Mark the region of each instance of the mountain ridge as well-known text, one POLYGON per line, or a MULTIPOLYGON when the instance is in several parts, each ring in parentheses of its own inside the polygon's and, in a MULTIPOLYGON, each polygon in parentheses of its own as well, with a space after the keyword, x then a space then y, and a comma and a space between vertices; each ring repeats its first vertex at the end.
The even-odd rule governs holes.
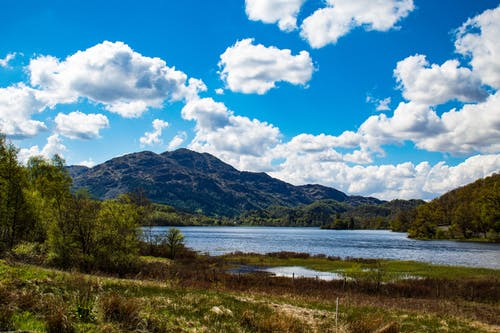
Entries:
POLYGON ((296 186, 272 177, 267 174, 239 170, 208 153, 198 153, 185 148, 172 151, 167 151, 159 154, 149 151, 138 152, 116 157, 91 168, 80 166, 69 166, 68 169, 73 179, 73 189, 87 188, 91 194, 100 199, 109 199, 128 192, 141 191, 152 201, 173 206, 184 211, 199 212, 213 216, 235 216, 249 210, 262 209, 272 205, 292 207, 308 204, 318 200, 330 199, 355 205, 365 203, 377 204, 384 202, 375 198, 355 196, 350 196, 336 189, 316 184, 296 186))

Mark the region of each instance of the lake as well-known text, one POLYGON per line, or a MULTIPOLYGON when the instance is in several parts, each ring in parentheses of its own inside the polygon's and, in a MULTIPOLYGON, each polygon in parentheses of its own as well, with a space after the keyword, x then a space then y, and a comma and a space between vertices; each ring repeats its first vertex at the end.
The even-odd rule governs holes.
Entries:
MULTIPOLYGON (((495 244, 449 241, 427 241, 415 240, 407 238, 405 233, 399 233, 383 230, 322 230, 318 228, 284 227, 178 227, 185 236, 185 242, 188 247, 200 252, 206 252, 212 255, 219 255, 237 251, 263 253, 284 251, 303 252, 314 254, 323 254, 330 256, 365 258, 378 258, 419 261, 437 264, 493 268, 500 269, 500 244, 495 244)), ((153 227, 153 232, 163 232, 170 227, 153 227)))

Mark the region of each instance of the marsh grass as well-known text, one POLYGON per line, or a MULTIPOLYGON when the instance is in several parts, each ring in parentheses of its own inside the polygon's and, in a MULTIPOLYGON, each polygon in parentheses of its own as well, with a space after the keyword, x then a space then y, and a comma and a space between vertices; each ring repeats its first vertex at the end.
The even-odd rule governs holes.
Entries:
MULTIPOLYGON (((172 260, 148 257, 141 259, 144 269, 130 274, 125 279, 110 275, 86 275, 75 272, 66 272, 0 260, 0 315, 4 312, 8 329, 22 329, 38 331, 51 331, 110 332, 137 331, 160 332, 335 332, 335 298, 340 297, 340 315, 338 332, 472 332, 493 331, 500 325, 498 280, 490 279, 491 273, 470 274, 462 273, 467 279, 440 279, 426 278, 377 284, 370 280, 350 281, 325 281, 310 279, 275 278, 265 274, 247 274, 237 275, 225 273, 228 266, 244 261, 245 256, 220 258, 200 256, 195 259, 172 260)), ((376 267, 377 263, 370 261, 340 261, 335 258, 301 258, 288 253, 276 257, 248 256, 252 260, 261 262, 278 260, 288 265, 295 260, 310 260, 312 265, 317 264, 348 267, 354 265, 376 267)))

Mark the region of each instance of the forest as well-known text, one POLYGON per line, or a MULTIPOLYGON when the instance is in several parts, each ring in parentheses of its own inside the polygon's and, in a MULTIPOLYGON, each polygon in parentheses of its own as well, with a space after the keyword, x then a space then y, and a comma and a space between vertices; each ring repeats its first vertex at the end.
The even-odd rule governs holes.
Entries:
POLYGON ((495 242, 500 242, 500 174, 494 174, 490 176, 453 190, 430 202, 418 207, 417 209, 402 217, 404 223, 409 225, 408 233, 409 237, 423 239, 447 239, 480 240, 495 242))

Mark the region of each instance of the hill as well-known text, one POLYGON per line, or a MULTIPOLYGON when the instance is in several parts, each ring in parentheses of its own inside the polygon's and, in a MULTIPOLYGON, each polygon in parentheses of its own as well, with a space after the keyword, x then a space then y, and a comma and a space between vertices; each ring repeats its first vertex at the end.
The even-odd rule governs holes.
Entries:
POLYGON ((130 154, 114 158, 92 168, 77 166, 67 167, 73 179, 74 188, 86 188, 98 199, 110 199, 127 192, 142 191, 153 202, 165 204, 190 212, 197 212, 212 216, 236 216, 246 211, 263 209, 272 206, 293 207, 310 204, 318 200, 330 199, 355 205, 366 203, 378 204, 383 202, 377 199, 355 196, 351 197, 335 189, 319 185, 295 186, 262 173, 240 171, 207 153, 199 153, 186 149, 179 149, 175 151, 158 154, 147 151, 130 154))
POLYGON ((409 236, 414 238, 433 239, 449 238, 454 239, 482 239, 500 242, 500 174, 493 175, 453 190, 430 202, 417 208, 410 218, 409 236))

